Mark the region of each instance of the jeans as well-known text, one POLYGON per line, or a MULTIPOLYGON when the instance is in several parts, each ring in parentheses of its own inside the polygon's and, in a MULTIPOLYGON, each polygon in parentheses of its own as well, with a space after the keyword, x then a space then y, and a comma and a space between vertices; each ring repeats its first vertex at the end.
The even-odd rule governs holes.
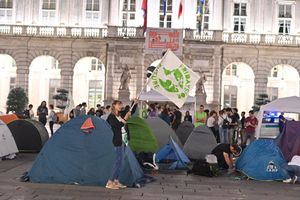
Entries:
POLYGON ((50 129, 51 133, 51 137, 52 136, 54 132, 53 129, 54 122, 52 121, 50 121, 49 124, 50 129))
POLYGON ((255 139, 255 132, 249 132, 245 131, 243 135, 244 135, 243 138, 243 145, 246 146, 247 144, 248 139, 250 139, 250 145, 255 139))
POLYGON ((228 129, 224 129, 221 127, 219 127, 219 132, 220 142, 223 143, 227 143, 228 144, 229 143, 228 136, 228 129))
POLYGON ((122 146, 115 147, 116 155, 115 163, 114 164, 112 168, 112 173, 110 177, 110 179, 111 181, 118 180, 120 175, 121 169, 123 163, 125 151, 126 146, 125 148, 122 144, 122 146))
POLYGON ((286 171, 288 175, 288 176, 292 178, 292 177, 296 176, 298 177, 296 183, 300 183, 300 166, 294 165, 287 165, 287 163, 284 167, 284 168, 286 171))

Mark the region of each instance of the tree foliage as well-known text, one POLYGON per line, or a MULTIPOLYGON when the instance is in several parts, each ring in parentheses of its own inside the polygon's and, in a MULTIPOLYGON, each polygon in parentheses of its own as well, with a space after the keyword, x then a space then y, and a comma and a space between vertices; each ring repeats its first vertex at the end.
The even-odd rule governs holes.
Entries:
POLYGON ((19 87, 15 88, 13 88, 9 93, 8 97, 7 98, 7 104, 6 102, 7 108, 7 113, 12 112, 13 112, 20 115, 22 114, 28 103, 28 99, 27 95, 24 90, 23 88, 19 87))

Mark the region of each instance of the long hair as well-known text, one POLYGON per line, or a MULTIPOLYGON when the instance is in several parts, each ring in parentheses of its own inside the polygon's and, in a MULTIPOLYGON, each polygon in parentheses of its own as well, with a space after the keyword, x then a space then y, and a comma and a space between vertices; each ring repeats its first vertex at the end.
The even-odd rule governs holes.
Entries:
POLYGON ((115 105, 120 104, 121 104, 123 103, 119 100, 114 100, 112 104, 111 110, 113 114, 116 114, 114 115, 118 116, 120 115, 120 111, 117 115, 115 108, 115 105))

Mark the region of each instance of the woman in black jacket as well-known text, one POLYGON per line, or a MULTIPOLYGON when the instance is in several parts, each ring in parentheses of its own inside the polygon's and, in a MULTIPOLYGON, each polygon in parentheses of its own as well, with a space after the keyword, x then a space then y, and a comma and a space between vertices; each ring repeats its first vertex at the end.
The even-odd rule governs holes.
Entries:
POLYGON ((115 100, 112 105, 112 111, 110 115, 108 116, 107 121, 111 126, 114 135, 113 136, 113 144, 115 147, 116 155, 116 159, 112 169, 112 173, 111 176, 106 185, 106 188, 111 189, 118 189, 127 187, 123 185, 118 181, 121 170, 122 163, 124 158, 125 150, 124 142, 127 142, 127 133, 125 129, 125 125, 127 120, 128 120, 131 115, 131 112, 127 112, 123 119, 121 116, 122 102, 117 100, 115 100))
POLYGON ((47 122, 47 120, 48 110, 46 101, 42 101, 41 105, 38 107, 37 112, 38 118, 41 123, 45 126, 47 122))

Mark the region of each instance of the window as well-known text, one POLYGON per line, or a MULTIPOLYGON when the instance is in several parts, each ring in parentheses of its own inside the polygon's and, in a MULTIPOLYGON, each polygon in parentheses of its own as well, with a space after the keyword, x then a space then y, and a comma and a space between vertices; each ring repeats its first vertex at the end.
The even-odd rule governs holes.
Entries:
POLYGON ((56 108, 56 102, 53 98, 53 97, 57 92, 56 93, 57 89, 61 88, 60 87, 60 79, 50 79, 49 82, 49 101, 48 99, 49 104, 53 104, 56 108))
POLYGON ((228 76, 237 76, 237 65, 235 64, 233 64, 225 68, 225 74, 228 76))
POLYGON ((52 58, 51 63, 51 69, 60 69, 60 66, 58 60, 57 60, 54 58, 52 58))
POLYGON ((159 20, 159 27, 164 28, 171 28, 172 26, 172 0, 160 0, 159 20))
POLYGON ((90 80, 89 83, 89 94, 88 92, 89 99, 88 104, 90 108, 93 107, 95 108, 97 104, 101 103, 103 100, 103 81, 101 80, 90 80))
POLYGON ((11 89, 16 88, 16 77, 10 77, 10 90, 13 90, 11 89))
POLYGON ((278 99, 278 88, 272 87, 268 87, 267 89, 267 93, 270 101, 272 101, 278 99))
POLYGON ((125 0, 123 1, 122 18, 122 25, 125 26, 130 26, 134 25, 135 20, 136 16, 136 0, 125 0))
POLYGON ((102 71, 103 64, 97 59, 92 59, 91 62, 91 70, 94 71, 102 71))
POLYGON ((13 0, 0 0, 0 21, 6 23, 12 23, 13 11, 13 0))
POLYGON ((57 13, 56 8, 56 0, 43 0, 42 3, 42 22, 47 25, 52 25, 56 23, 56 17, 57 13))
POLYGON ((237 107, 237 86, 228 85, 224 85, 224 98, 223 107, 237 107))
POLYGON ((237 33, 244 33, 245 31, 247 15, 247 4, 245 3, 234 3, 234 14, 233 12, 234 20, 234 32, 237 33))
POLYGON ((291 29, 292 15, 292 5, 278 5, 278 25, 279 31, 278 29, 279 34, 290 34, 291 29))
POLYGON ((98 0, 86 0, 86 9, 85 13, 86 17, 86 25, 91 26, 98 26, 100 22, 100 1, 98 0))
POLYGON ((196 21, 196 26, 199 32, 203 30, 208 30, 209 28, 209 13, 210 15, 209 6, 209 0, 205 0, 201 1, 197 0, 196 2, 197 2, 196 21))

